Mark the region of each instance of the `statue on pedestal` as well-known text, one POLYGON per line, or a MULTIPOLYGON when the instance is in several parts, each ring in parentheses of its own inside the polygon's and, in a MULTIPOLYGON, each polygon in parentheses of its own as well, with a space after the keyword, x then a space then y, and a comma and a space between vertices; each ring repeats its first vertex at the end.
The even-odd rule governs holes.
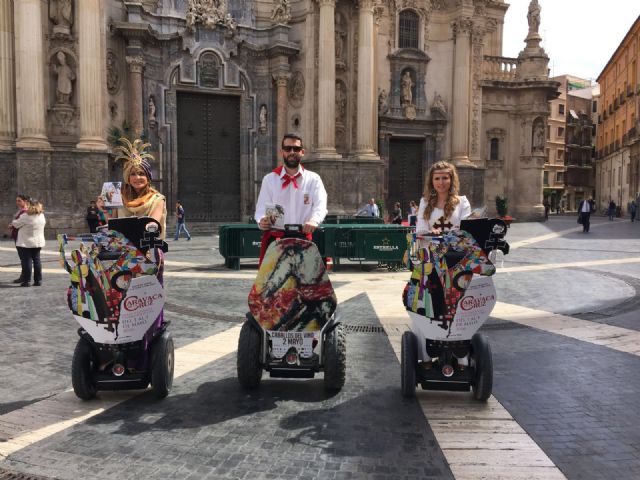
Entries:
POLYGON ((529 27, 529 35, 539 33, 539 28, 541 20, 541 8, 537 0, 531 0, 528 10, 527 18, 529 27))
POLYGON ((70 29, 73 22, 73 5, 72 0, 51 0, 49 6, 49 16, 53 24, 54 24, 53 33, 56 34, 70 35, 70 29))
POLYGON ((56 99, 58 104, 70 104, 70 99, 72 91, 72 83, 76 78, 74 73, 70 66, 67 63, 66 56, 63 51, 59 51, 56 55, 59 65, 53 65, 53 69, 57 76, 56 91, 56 99))

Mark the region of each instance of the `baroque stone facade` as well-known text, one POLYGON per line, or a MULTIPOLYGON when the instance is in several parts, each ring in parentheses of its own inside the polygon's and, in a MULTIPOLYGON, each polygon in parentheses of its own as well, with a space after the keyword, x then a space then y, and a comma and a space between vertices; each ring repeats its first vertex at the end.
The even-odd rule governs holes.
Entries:
POLYGON ((501 57, 502 26, 507 6, 502 0, 308 0, 257 2, 250 0, 146 0, 142 2, 49 0, 49 12, 40 0, 1 3, 0 34, 0 100, 6 104, 0 111, 0 174, 3 215, 12 213, 14 194, 25 192, 44 198, 56 228, 83 228, 82 208, 98 191, 102 181, 117 180, 120 173, 110 154, 107 132, 113 126, 147 136, 155 151, 154 179, 172 206, 178 198, 188 207, 193 222, 241 221, 251 217, 262 177, 278 163, 278 145, 284 132, 295 131, 304 138, 307 167, 323 175, 332 213, 352 213, 370 197, 402 202, 404 209, 421 194, 425 170, 438 159, 452 160, 460 169, 463 190, 475 205, 493 207, 496 194, 508 196, 512 215, 521 218, 541 216, 543 153, 534 148, 534 122, 546 123, 549 101, 558 85, 547 78, 547 56, 540 47, 535 21, 518 58, 501 57), (493 159, 491 144, 499 151, 493 159))

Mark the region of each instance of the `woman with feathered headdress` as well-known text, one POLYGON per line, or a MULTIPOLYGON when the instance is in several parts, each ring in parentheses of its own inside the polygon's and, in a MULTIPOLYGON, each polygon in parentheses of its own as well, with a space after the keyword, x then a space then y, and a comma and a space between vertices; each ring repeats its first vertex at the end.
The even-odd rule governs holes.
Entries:
POLYGON ((125 161, 123 168, 124 185, 122 190, 123 208, 118 211, 118 217, 139 216, 137 217, 147 216, 156 219, 161 225, 161 233, 160 238, 165 239, 167 209, 165 197, 152 187, 150 183, 152 179, 151 166, 148 159, 153 159, 152 155, 145 150, 151 145, 137 138, 132 144, 127 138, 122 137, 120 141, 121 145, 115 149, 119 154, 117 160, 121 159, 125 161))

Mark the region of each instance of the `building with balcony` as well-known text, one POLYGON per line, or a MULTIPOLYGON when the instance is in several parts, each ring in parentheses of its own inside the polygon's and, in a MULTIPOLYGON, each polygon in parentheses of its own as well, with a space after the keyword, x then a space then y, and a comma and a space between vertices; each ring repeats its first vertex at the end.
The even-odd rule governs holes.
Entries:
POLYGON ((598 121, 596 139, 596 203, 599 209, 605 207, 612 199, 625 213, 631 200, 637 198, 640 191, 640 144, 638 120, 640 109, 640 15, 629 30, 622 41, 605 66, 597 80, 600 86, 600 99, 598 107, 598 121))

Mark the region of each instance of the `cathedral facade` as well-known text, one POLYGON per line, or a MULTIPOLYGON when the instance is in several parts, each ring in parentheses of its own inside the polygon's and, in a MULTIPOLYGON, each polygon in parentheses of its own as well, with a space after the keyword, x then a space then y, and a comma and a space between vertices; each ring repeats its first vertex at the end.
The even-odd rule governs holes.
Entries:
POLYGON ((405 212, 410 200, 419 200, 428 167, 442 158, 458 165, 462 188, 474 207, 485 205, 495 212, 495 195, 507 196, 511 215, 525 220, 542 216, 542 181, 548 101, 556 95, 557 83, 548 79, 548 58, 539 44, 540 10, 536 0, 529 7, 529 30, 518 58, 502 57, 502 28, 507 6, 502 0, 147 0, 133 2, 116 0, 14 0, 0 3, 0 191, 2 214, 13 214, 13 200, 18 192, 36 196, 46 204, 52 230, 83 228, 85 205, 99 193, 103 182, 120 180, 121 173, 111 154, 114 134, 143 135, 152 144, 154 184, 167 196, 169 206, 179 199, 188 209, 190 222, 241 222, 251 217, 262 177, 277 165, 279 142, 285 132, 296 132, 305 140, 305 165, 321 175, 328 193, 330 213, 353 213, 371 197, 382 199, 388 206, 399 200, 405 212))

